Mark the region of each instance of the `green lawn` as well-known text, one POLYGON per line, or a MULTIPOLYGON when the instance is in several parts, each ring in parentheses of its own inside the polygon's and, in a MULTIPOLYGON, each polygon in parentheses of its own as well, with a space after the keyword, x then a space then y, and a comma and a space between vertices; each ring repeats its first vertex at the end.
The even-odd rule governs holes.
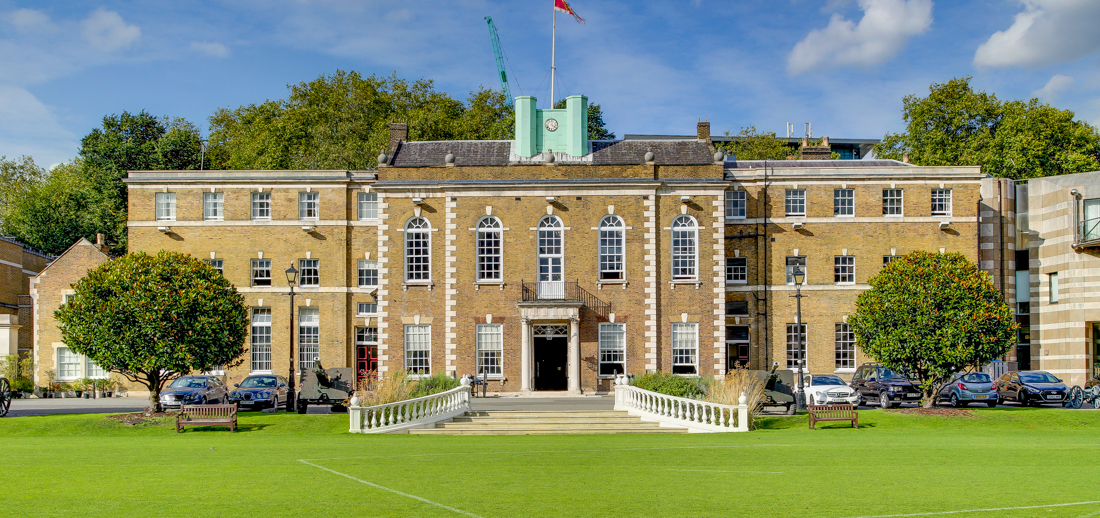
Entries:
MULTIPOLYGON (((1003 408, 973 410, 974 417, 929 417, 877 411, 862 411, 860 430, 828 422, 808 431, 805 416, 765 418, 760 430, 742 434, 463 437, 347 434, 347 415, 242 414, 238 434, 214 427, 176 434, 171 424, 125 426, 101 415, 0 418, 0 516, 451 516, 514 517, 535 516, 696 517, 725 516, 880 516, 1060 504, 1100 501, 1100 413, 1091 411, 1003 408)), ((1063 517, 1100 516, 1100 502, 1090 504, 950 514, 946 516, 1063 517)))

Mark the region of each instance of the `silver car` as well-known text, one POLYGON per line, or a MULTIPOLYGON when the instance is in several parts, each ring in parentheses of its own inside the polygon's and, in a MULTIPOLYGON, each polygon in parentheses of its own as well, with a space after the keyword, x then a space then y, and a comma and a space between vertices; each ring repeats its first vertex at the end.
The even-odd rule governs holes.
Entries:
POLYGON ((160 394, 161 405, 166 408, 178 408, 183 405, 215 404, 227 402, 227 388, 219 377, 207 375, 200 376, 184 376, 176 379, 166 388, 160 394))
POLYGON ((996 407, 998 398, 996 384, 987 374, 979 372, 970 372, 966 373, 956 373, 946 385, 938 392, 937 401, 948 401, 952 407, 968 406, 971 402, 984 403, 990 407, 996 407))

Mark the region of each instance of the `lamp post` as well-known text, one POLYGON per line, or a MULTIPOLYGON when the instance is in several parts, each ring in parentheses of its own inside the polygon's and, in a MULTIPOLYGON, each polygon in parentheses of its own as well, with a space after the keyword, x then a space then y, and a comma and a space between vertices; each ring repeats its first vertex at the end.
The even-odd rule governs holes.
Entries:
POLYGON ((805 273, 800 267, 796 265, 792 273, 796 289, 796 321, 797 346, 798 350, 797 383, 796 405, 798 410, 806 410, 806 405, 804 390, 804 375, 803 371, 804 357, 801 315, 801 297, 800 288, 805 278, 805 273))
POLYGON ((295 409, 295 381, 294 348, 294 336, 295 332, 294 311, 294 299, 295 295, 294 288, 298 272, 294 267, 293 264, 285 272, 289 288, 290 306, 290 323, 289 327, 290 331, 289 366, 289 374, 288 381, 289 385, 287 395, 286 410, 292 413, 295 409))

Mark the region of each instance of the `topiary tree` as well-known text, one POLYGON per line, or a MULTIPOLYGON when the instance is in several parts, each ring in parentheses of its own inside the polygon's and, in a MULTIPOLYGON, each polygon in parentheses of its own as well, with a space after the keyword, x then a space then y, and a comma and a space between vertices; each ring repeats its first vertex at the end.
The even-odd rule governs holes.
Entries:
POLYGON ((102 264, 72 286, 76 293, 55 312, 65 344, 73 351, 84 355, 104 369, 122 374, 129 380, 148 387, 150 408, 160 412, 159 395, 166 382, 194 371, 211 371, 217 366, 231 367, 240 364, 249 323, 248 312, 242 296, 218 271, 193 257, 174 252, 162 251, 153 257, 143 252, 129 254, 102 264))
POLYGON ((1010 308, 994 287, 989 276, 961 254, 918 251, 892 261, 870 281, 871 287, 857 298, 855 314, 848 319, 860 350, 885 366, 905 374, 920 385, 923 392, 922 407, 934 406, 935 395, 954 373, 970 368, 976 368, 1006 353, 1015 342, 1016 325, 1010 308))

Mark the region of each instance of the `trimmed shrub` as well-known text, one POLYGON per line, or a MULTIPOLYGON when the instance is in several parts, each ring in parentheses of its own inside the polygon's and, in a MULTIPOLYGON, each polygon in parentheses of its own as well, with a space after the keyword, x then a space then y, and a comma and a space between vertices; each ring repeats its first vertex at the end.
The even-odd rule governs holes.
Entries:
POLYGON ((451 377, 444 374, 436 374, 429 377, 423 378, 417 381, 415 387, 410 395, 410 398, 417 398, 447 391, 458 387, 460 383, 457 379, 451 377))
POLYGON ((669 373, 655 372, 631 379, 631 385, 647 390, 675 397, 690 398, 696 398, 704 393, 697 379, 689 378, 669 373))

